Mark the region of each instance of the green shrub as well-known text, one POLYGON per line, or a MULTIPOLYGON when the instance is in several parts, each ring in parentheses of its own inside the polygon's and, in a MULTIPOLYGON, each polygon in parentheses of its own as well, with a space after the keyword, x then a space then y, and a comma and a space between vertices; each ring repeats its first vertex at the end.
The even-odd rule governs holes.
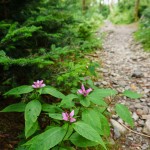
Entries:
POLYGON ((150 39, 149 41, 150 37, 150 7, 146 9, 144 10, 146 11, 144 11, 139 23, 139 28, 137 32, 135 34, 135 38, 142 43, 145 50, 150 51, 150 39))

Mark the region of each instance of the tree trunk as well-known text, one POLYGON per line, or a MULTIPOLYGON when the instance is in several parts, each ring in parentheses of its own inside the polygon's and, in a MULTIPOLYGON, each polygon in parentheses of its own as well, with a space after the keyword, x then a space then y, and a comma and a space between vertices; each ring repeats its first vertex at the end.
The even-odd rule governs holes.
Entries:
POLYGON ((82 0, 82 9, 83 15, 85 13, 86 7, 86 0, 82 0))
POLYGON ((134 12, 135 10, 134 15, 135 21, 138 21, 139 18, 138 15, 139 10, 140 0, 136 0, 135 3, 135 8, 134 12))
POLYGON ((109 3, 110 12, 114 11, 113 10, 113 0, 110 0, 109 3))

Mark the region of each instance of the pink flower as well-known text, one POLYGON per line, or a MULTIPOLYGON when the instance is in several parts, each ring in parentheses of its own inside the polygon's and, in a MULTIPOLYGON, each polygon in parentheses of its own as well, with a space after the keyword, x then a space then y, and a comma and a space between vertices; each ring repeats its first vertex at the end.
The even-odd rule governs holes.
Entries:
POLYGON ((43 82, 43 80, 39 81, 38 79, 37 81, 32 83, 35 83, 31 86, 34 88, 41 88, 45 86, 46 86, 43 82))
POLYGON ((85 89, 84 85, 82 83, 81 88, 82 89, 79 89, 77 93, 80 94, 84 95, 85 96, 86 96, 93 90, 90 88, 86 90, 85 89))
POLYGON ((73 122, 77 121, 75 120, 77 119, 73 118, 74 114, 74 110, 72 110, 71 113, 64 112, 62 113, 63 119, 63 120, 73 122))

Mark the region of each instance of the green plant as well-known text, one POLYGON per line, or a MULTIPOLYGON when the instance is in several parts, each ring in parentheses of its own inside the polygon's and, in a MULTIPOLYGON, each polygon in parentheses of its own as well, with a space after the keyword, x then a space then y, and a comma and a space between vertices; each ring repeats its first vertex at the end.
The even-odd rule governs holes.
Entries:
POLYGON ((150 12, 150 7, 147 8, 147 10, 146 8, 144 12, 143 10, 143 14, 140 20, 139 24, 139 28, 137 32, 135 33, 135 37, 138 41, 142 43, 145 50, 150 51, 150 39, 149 41, 150 37, 150 14, 149 16, 150 12))
MULTIPOLYGON (((25 126, 25 136, 27 140, 21 147, 27 148, 29 150, 33 150, 37 149, 39 150, 60 149, 73 148, 74 146, 79 147, 88 147, 100 145, 105 149, 108 149, 104 140, 110 135, 110 127, 108 118, 112 115, 108 113, 107 109, 111 102, 107 102, 106 99, 108 97, 115 98, 117 91, 110 89, 100 89, 95 86, 91 80, 83 81, 86 87, 82 84, 81 89, 77 90, 76 88, 72 94, 65 95, 53 87, 44 84, 42 79, 41 81, 37 80, 32 86, 25 85, 14 88, 4 94, 4 96, 16 96, 21 95, 23 101, 19 103, 8 106, 0 112, 24 112, 25 126), (39 126, 38 119, 40 116, 40 114, 46 114, 49 118, 49 123, 45 129, 45 130, 38 134, 39 126), (50 103, 46 103, 44 96, 45 95, 52 97, 54 97, 50 103), (91 88, 85 89, 90 86, 91 88), (27 97, 24 99, 23 97, 27 97)), ((118 115, 133 128, 134 124, 130 113, 127 107, 122 104, 115 104, 115 110, 118 115)), ((126 91, 122 95, 133 98, 138 98, 142 96, 134 92, 126 91)))

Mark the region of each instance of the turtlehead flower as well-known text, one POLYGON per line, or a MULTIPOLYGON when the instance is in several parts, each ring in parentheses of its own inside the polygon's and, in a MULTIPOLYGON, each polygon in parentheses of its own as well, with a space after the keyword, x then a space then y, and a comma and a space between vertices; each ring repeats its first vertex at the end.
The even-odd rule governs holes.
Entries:
POLYGON ((46 86, 43 82, 43 80, 39 81, 38 79, 37 81, 32 83, 35 83, 31 86, 34 88, 41 88, 46 86))
POLYGON ((73 118, 74 114, 74 110, 72 110, 71 113, 64 112, 62 113, 63 119, 63 120, 71 122, 75 122, 76 120, 77 119, 73 118))
POLYGON ((86 96, 93 90, 90 88, 86 90, 85 89, 84 85, 82 83, 81 88, 82 89, 79 89, 77 93, 80 94, 84 95, 85 96, 86 96))

